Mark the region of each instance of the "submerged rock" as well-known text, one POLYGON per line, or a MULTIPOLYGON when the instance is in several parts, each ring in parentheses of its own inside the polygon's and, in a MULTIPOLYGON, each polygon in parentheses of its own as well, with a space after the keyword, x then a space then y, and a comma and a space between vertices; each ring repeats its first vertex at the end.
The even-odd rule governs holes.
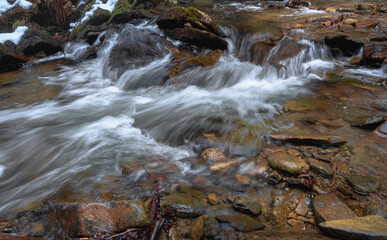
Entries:
POLYGON ((342 239, 357 239, 361 240, 366 239, 387 239, 387 220, 380 216, 376 215, 372 215, 370 216, 360 217, 356 217, 348 219, 335 220, 322 223, 319 226, 323 233, 329 236, 342 239))
POLYGON ((333 146, 345 144, 347 142, 343 137, 337 136, 332 136, 310 135, 302 135, 280 134, 276 134, 274 135, 270 135, 270 136, 274 141, 287 142, 295 144, 307 145, 328 146, 333 146))
POLYGON ((246 212, 254 215, 258 215, 261 211, 261 205, 258 199, 252 198, 245 196, 241 195, 234 198, 233 205, 234 208, 243 212, 246 212))
POLYGON ((299 174, 303 172, 304 171, 308 172, 309 171, 309 167, 307 163, 303 160, 301 158, 297 158, 293 157, 287 153, 285 152, 276 152, 271 154, 267 157, 269 166, 271 166, 271 167, 290 174, 299 174))
POLYGON ((333 194, 323 194, 325 195, 320 195, 315 197, 313 203, 313 209, 315 217, 317 222, 331 221, 334 220, 351 218, 356 217, 356 214, 353 212, 341 201, 333 194))
POLYGON ((375 192, 379 189, 380 185, 380 182, 378 178, 370 176, 363 176, 353 175, 355 176, 351 176, 347 179, 351 186, 353 187, 354 191, 360 194, 366 194, 370 193, 375 192))
POLYGON ((355 52, 359 50, 363 45, 363 41, 359 39, 348 36, 350 35, 342 34, 336 34, 338 35, 330 36, 326 36, 325 39, 325 43, 328 45, 332 52, 335 56, 339 54, 340 52, 345 56, 349 56, 347 57, 353 56, 355 52))
POLYGON ((373 215, 377 215, 381 216, 386 219, 387 219, 387 206, 384 206, 384 208, 380 207, 376 205, 367 205, 363 210, 363 212, 364 216, 373 215))
POLYGON ((222 222, 226 222, 231 224, 235 229, 246 232, 258 230, 263 228, 264 227, 262 223, 249 216, 242 214, 235 214, 233 215, 220 215, 216 216, 217 219, 222 222))

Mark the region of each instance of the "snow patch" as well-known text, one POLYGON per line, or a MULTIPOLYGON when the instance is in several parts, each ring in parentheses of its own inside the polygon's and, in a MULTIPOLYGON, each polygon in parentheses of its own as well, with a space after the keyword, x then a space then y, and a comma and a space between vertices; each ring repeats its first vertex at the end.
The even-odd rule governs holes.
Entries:
POLYGON ((1 33, 0 36, 0 43, 4 43, 9 40, 10 41, 14 43, 15 45, 19 45, 18 44, 24 34, 28 29, 28 27, 26 26, 18 26, 13 33, 1 33))
POLYGON ((92 6, 90 10, 89 11, 85 13, 84 17, 81 19, 80 24, 87 20, 92 16, 93 16, 94 12, 99 8, 110 11, 111 13, 114 9, 115 5, 116 4, 118 0, 109 0, 105 3, 104 4, 101 0, 97 0, 92 6))
POLYGON ((18 5, 24 9, 29 9, 32 5, 32 3, 25 0, 17 0, 12 4, 11 4, 6 0, 0 0, 0 17, 2 13, 6 12, 11 9, 17 6, 18 5))

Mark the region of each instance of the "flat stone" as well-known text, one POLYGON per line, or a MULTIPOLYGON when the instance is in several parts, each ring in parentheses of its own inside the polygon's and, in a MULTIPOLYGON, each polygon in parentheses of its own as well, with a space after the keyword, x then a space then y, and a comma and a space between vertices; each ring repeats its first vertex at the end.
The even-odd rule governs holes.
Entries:
POLYGON ((270 136, 274 141, 287 142, 295 144, 308 145, 314 145, 333 146, 345 144, 347 142, 343 137, 337 136, 331 136, 309 135, 303 135, 281 134, 277 134, 275 135, 270 135, 270 136))
POLYGON ((384 217, 386 220, 387 216, 387 206, 384 206, 384 208, 380 207, 376 205, 367 205, 363 210, 363 214, 364 216, 371 215, 378 215, 384 217))
POLYGON ((318 223, 326 221, 330 221, 334 220, 352 218, 352 217, 356 217, 356 214, 349 209, 346 204, 345 204, 336 197, 336 195, 332 194, 324 194, 315 197, 313 203, 313 209, 316 220, 318 223))
POLYGON ((299 229, 303 229, 305 225, 303 221, 301 221, 294 219, 289 219, 288 222, 289 225, 295 228, 299 229))
POLYGON ((161 200, 160 205, 162 209, 168 208, 172 208, 176 209, 176 214, 178 217, 187 218, 196 217, 201 215, 204 210, 204 207, 201 199, 197 197, 190 194, 176 193, 165 196, 161 200))
POLYGON ((204 231, 204 227, 203 216, 200 216, 194 221, 191 232, 191 238, 194 240, 200 240, 203 235, 204 231))
POLYGON ((319 226, 322 231, 327 235, 333 237, 343 239, 387 239, 387 220, 380 216, 376 215, 369 215, 371 216, 360 217, 356 217, 348 219, 335 220, 322 223, 319 226))
POLYGON ((353 175, 355 176, 351 176, 347 179, 350 184, 353 188, 354 191, 360 194, 366 194, 370 193, 375 192, 379 189, 380 185, 380 183, 379 179, 371 176, 363 176, 353 175))
POLYGON ((305 161, 300 158, 295 158, 285 152, 275 152, 268 156, 268 163, 271 167, 290 174, 299 174, 303 172, 303 170, 308 171, 309 171, 309 166, 305 161))
POLYGON ((257 220, 256 220, 249 216, 242 214, 236 214, 232 215, 219 215, 215 217, 220 221, 230 223, 234 228, 240 231, 247 232, 258 230, 263 228, 264 227, 262 223, 257 220))
POLYGON ((311 168, 321 174, 328 176, 332 176, 334 173, 333 168, 328 164, 313 158, 309 158, 308 161, 310 165, 311 168))
POLYGON ((261 205, 258 199, 248 197, 241 195, 242 196, 238 196, 234 199, 233 204, 234 208, 238 210, 254 214, 254 215, 258 215, 261 211, 261 205))
POLYGON ((295 210, 295 213, 301 216, 305 216, 309 211, 310 210, 309 207, 305 201, 300 201, 297 206, 295 210))

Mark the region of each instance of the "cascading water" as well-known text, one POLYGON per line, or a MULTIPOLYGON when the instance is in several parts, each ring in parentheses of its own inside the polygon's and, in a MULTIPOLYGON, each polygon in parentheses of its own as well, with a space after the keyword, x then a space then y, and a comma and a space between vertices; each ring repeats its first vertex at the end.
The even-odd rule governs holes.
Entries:
MULTIPOLYGON (((60 86, 61 92, 52 99, 0 110, 0 193, 0 217, 8 217, 14 210, 34 201, 40 201, 62 193, 79 194, 79 198, 90 196, 97 201, 96 186, 111 183, 108 176, 120 176, 120 162, 142 162, 149 171, 170 172, 170 177, 184 182, 188 176, 203 174, 207 170, 195 167, 187 158, 196 156, 195 149, 200 144, 199 135, 203 132, 228 133, 235 120, 261 125, 259 139, 274 127, 266 123, 281 111, 281 102, 307 91, 302 85, 313 79, 319 79, 325 70, 333 68, 333 64, 326 60, 326 51, 305 39, 298 42, 305 47, 295 56, 289 59, 273 60, 280 49, 290 38, 286 37, 269 53, 262 67, 237 58, 238 51, 247 51, 251 45, 247 44, 243 47, 236 45, 239 34, 235 31, 228 31, 230 46, 218 63, 211 67, 187 69, 174 79, 175 84, 164 84, 169 70, 174 66, 172 53, 169 49, 172 45, 163 39, 159 30, 153 25, 127 26, 123 31, 108 39, 96 58, 56 69, 50 72, 38 75, 39 80, 46 85, 60 86), (140 43, 144 39, 148 39, 146 43, 140 43)), ((140 195, 135 183, 147 174, 143 168, 124 181, 128 187, 123 194, 130 195, 134 198, 140 195)), ((77 59, 77 52, 85 51, 85 44, 74 43, 67 46, 67 54, 77 59)), ((229 154, 236 153, 229 149, 229 154)))

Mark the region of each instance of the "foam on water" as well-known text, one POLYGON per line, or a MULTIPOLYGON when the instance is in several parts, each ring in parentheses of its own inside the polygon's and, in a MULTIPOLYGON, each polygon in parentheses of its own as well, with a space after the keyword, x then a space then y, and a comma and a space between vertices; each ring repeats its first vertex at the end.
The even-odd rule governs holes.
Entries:
POLYGON ((2 176, 5 170, 5 166, 1 165, 0 166, 0 178, 2 176))
POLYGON ((298 9, 293 12, 292 14, 282 15, 280 16, 285 17, 297 16, 304 15, 313 15, 322 14, 326 13, 326 12, 322 10, 318 10, 312 9, 305 7, 298 9))

